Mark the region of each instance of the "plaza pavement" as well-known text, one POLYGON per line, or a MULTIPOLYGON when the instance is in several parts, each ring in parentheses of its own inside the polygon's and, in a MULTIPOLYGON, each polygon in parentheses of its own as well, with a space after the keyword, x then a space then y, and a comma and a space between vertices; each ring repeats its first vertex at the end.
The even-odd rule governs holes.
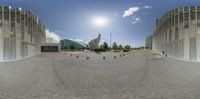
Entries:
POLYGON ((125 53, 125 57, 123 52, 118 53, 112 52, 101 53, 81 52, 52 53, 42 53, 36 56, 19 61, 13 62, 0 63, 0 99, 200 99, 200 63, 184 62, 154 54, 149 51, 133 51, 130 53, 125 53), (105 56, 107 58, 104 60, 101 58, 105 56), (86 57, 91 57, 87 61, 86 57), (115 55, 117 58, 113 59, 115 55), (122 57, 119 57, 121 53, 122 57))

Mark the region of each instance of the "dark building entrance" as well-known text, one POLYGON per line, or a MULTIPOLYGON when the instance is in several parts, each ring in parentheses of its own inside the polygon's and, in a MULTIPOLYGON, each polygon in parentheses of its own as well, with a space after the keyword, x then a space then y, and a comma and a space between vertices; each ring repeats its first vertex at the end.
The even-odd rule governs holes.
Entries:
POLYGON ((58 51, 58 46, 41 46, 41 52, 58 52, 59 50, 58 51))

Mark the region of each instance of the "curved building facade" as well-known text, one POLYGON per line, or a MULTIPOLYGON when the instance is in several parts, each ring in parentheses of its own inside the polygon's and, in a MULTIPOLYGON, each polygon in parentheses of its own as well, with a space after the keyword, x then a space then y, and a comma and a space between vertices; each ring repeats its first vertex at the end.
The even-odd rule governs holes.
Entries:
POLYGON ((79 49, 83 49, 87 48, 87 45, 83 44, 83 43, 72 40, 66 39, 62 40, 60 40, 61 50, 70 49, 72 49, 71 47, 73 46, 73 49, 79 49))
POLYGON ((31 56, 36 55, 34 54, 40 53, 40 44, 45 42, 45 38, 46 36, 45 31, 45 27, 44 26, 38 18, 38 17, 33 15, 31 12, 31 11, 19 8, 14 9, 8 6, 0 6, 0 61, 3 61, 16 60, 31 56))
POLYGON ((163 15, 160 19, 156 20, 156 25, 154 30, 153 39, 153 50, 161 52, 164 51, 169 56, 174 57, 180 59, 192 61, 200 61, 200 6, 190 6, 188 7, 182 7, 174 9, 170 11, 163 15))

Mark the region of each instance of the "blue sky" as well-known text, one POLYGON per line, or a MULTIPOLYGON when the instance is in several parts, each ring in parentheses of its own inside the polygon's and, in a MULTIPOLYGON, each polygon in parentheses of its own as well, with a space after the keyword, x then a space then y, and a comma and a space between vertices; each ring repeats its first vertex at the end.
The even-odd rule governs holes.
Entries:
POLYGON ((200 5, 200 0, 0 0, 0 5, 8 5, 14 7, 20 7, 31 10, 35 15, 39 17, 43 24, 48 28, 50 32, 59 35, 61 39, 67 38, 68 39, 75 39, 81 41, 86 42, 94 38, 100 33, 102 34, 102 42, 107 41, 109 44, 109 37, 110 31, 112 34, 112 41, 121 44, 130 44, 134 47, 139 46, 143 46, 144 42, 144 38, 152 33, 153 28, 155 24, 155 20, 171 9, 183 6, 196 5, 200 5), (91 20, 98 16, 102 16, 107 18, 109 24, 103 27, 97 27, 91 24, 91 20), (125 15, 125 11, 129 11, 129 13, 125 15))

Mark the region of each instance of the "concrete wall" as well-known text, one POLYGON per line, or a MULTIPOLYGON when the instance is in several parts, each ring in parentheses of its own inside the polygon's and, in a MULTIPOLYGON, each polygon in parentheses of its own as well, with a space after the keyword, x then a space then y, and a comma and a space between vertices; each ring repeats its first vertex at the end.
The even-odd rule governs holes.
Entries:
POLYGON ((32 56, 40 52, 40 47, 38 47, 41 43, 45 42, 45 29, 44 27, 38 18, 39 17, 34 16, 30 11, 19 8, 15 9, 10 8, 12 7, 6 6, 0 6, 0 61, 5 61, 16 60, 23 59, 21 58, 32 56))
POLYGON ((152 48, 152 42, 153 36, 151 35, 145 38, 145 47, 152 48))
POLYGON ((158 20, 157 19, 156 25, 154 30, 153 39, 153 50, 158 52, 165 51, 169 56, 185 60, 194 61, 200 61, 200 6, 191 6, 189 7, 183 7, 174 9, 166 13, 158 20))

